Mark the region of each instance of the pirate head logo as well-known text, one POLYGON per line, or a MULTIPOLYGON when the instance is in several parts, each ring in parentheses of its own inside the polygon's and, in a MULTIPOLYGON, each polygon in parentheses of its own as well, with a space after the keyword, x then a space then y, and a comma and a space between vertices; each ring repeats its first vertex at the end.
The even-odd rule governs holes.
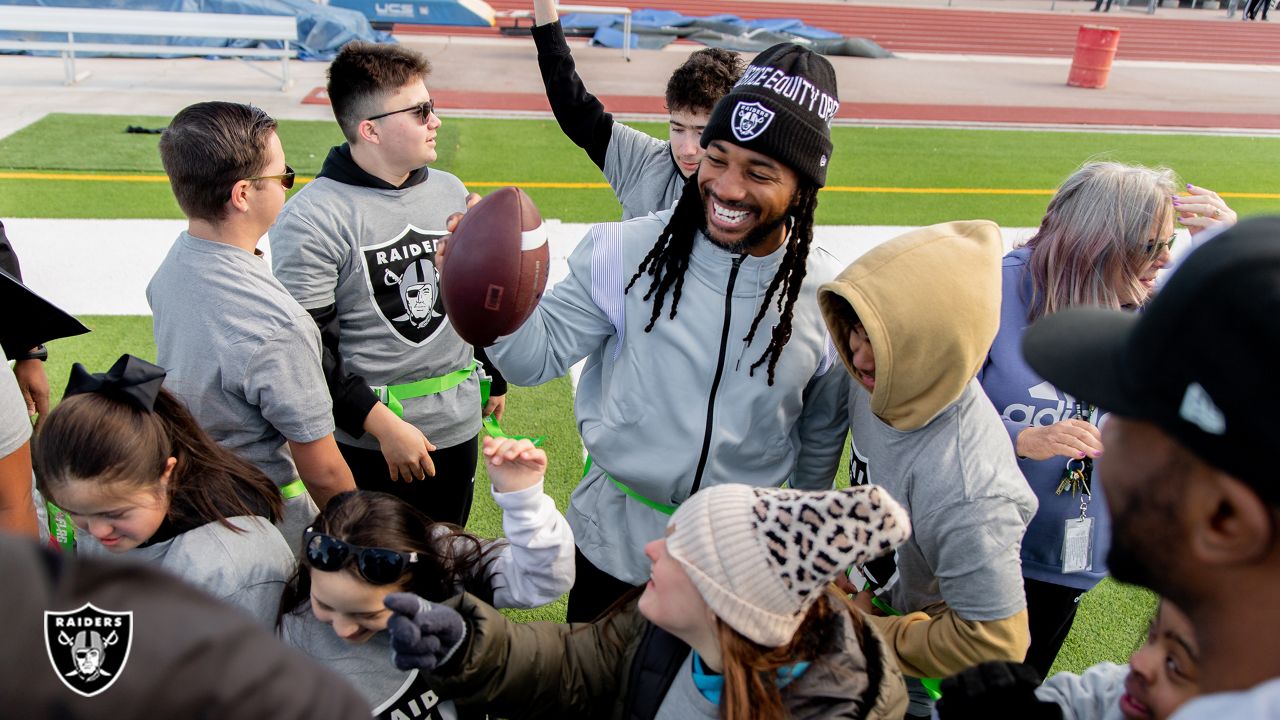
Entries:
POLYGON ((132 626, 132 612, 113 612, 101 610, 90 603, 76 610, 67 612, 45 612, 45 631, 46 647, 53 669, 68 688, 84 697, 92 697, 103 692, 113 684, 123 670, 131 648, 132 626))
POLYGON ((433 319, 441 316, 434 308, 438 294, 438 274, 432 262, 425 260, 418 260, 411 263, 399 279, 399 285, 401 298, 406 314, 396 317, 395 321, 406 321, 418 328, 423 327, 433 319))
POLYGON ((410 225, 397 237, 377 245, 362 248, 367 285, 374 308, 382 320, 403 341, 411 345, 420 346, 431 340, 447 323, 440 297, 439 278, 434 265, 437 241, 444 233, 428 233, 410 225))
POLYGON ((775 116, 775 112, 757 102, 747 102, 739 101, 734 109, 731 118, 731 128, 736 139, 741 142, 746 142, 754 139, 764 132, 775 116))

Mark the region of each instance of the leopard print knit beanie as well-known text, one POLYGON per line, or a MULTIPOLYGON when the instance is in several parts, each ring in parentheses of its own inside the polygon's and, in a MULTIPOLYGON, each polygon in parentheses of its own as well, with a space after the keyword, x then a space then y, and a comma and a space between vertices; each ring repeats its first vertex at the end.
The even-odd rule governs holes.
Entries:
POLYGON ((911 535, 907 512, 881 487, 870 485, 818 492, 728 484, 710 487, 691 496, 671 517, 666 551, 683 566, 700 594, 717 616, 742 635, 765 647, 777 647, 790 642, 812 603, 839 572, 890 552, 911 535))

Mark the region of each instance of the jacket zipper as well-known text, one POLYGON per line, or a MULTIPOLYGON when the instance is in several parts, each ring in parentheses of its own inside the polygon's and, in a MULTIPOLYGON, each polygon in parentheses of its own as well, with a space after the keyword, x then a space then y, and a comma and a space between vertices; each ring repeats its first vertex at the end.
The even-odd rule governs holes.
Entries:
POLYGON ((696 493, 700 487, 703 474, 708 458, 713 429, 714 407, 719 385, 723 374, 731 325, 733 294, 737 274, 745 255, 733 258, 726 291, 725 308, 718 362, 710 392, 707 409, 707 418, 701 452, 690 494, 696 493))

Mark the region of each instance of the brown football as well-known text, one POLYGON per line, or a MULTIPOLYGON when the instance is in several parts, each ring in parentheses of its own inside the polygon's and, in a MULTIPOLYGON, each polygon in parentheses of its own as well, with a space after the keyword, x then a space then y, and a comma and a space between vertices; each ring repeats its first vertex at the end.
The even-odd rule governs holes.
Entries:
POLYGON ((532 313, 545 289, 549 262, 547 236, 539 211, 526 193, 516 187, 503 187, 484 197, 464 215, 450 238, 441 271, 441 294, 447 316, 460 337, 473 345, 484 347, 519 328, 532 313))

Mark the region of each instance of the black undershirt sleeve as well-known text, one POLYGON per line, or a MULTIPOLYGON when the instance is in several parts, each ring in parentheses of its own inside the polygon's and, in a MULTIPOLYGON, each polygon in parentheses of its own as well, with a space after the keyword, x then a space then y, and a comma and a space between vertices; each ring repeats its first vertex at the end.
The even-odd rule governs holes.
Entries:
POLYGON ((493 363, 490 362, 485 351, 482 347, 476 346, 474 349, 474 354, 476 359, 483 364, 491 381, 490 392, 490 396, 501 396, 506 394, 508 390, 508 383, 493 363))
POLYGON ((339 326, 336 303, 322 308, 308 310, 320 329, 322 341, 322 367, 333 402, 335 423, 338 428, 354 437, 359 437, 365 433, 363 425, 369 413, 379 401, 376 395, 362 376, 350 373, 346 370, 343 358, 339 351, 339 326))
POLYGON ((602 170, 612 133, 613 119, 598 99, 587 90, 578 74, 559 21, 553 23, 532 27, 532 33, 538 52, 538 61, 549 103, 562 130, 569 139, 586 151, 591 160, 602 170))
POLYGON ((2 222, 0 222, 0 270, 4 271, 14 278, 21 282, 22 276, 18 259, 8 239, 2 222))
MULTIPOLYGON (((8 239, 2 222, 0 222, 0 269, 21 283, 22 277, 19 261, 8 239)), ((20 347, 21 343, 13 338, 2 338, 0 342, 0 349, 9 360, 21 360, 28 358, 31 347, 20 347)))

